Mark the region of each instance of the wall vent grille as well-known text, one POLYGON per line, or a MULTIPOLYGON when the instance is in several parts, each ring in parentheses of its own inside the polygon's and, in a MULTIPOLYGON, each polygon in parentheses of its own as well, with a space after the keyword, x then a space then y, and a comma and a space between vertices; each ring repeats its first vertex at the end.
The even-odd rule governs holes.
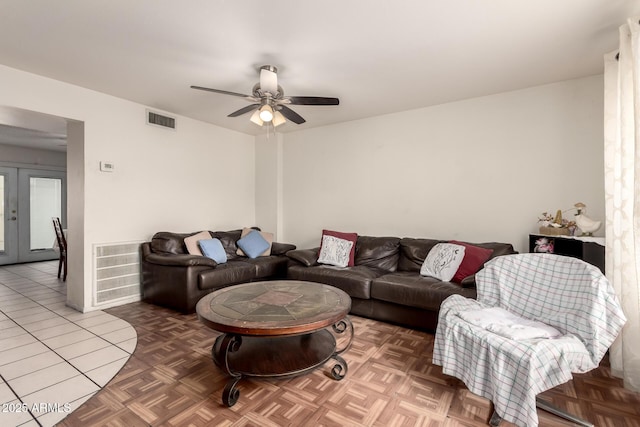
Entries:
POLYGON ((175 117, 173 117, 148 110, 146 110, 147 124, 161 127, 174 130, 176 129, 176 121, 175 117))
POLYGON ((114 305, 140 299, 141 294, 140 279, 140 242, 98 244, 94 246, 94 306, 114 305))

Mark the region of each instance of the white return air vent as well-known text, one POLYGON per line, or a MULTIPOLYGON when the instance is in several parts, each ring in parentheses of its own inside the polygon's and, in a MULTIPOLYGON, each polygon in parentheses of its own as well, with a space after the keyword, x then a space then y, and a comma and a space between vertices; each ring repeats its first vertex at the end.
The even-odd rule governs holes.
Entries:
POLYGON ((161 114, 147 109, 146 112, 146 120, 148 124, 174 130, 176 129, 176 118, 169 116, 165 114, 161 114))
POLYGON ((123 243, 96 244, 93 248, 94 266, 94 297, 93 305, 97 307, 112 306, 140 300, 141 295, 140 278, 140 242, 129 242, 123 243))

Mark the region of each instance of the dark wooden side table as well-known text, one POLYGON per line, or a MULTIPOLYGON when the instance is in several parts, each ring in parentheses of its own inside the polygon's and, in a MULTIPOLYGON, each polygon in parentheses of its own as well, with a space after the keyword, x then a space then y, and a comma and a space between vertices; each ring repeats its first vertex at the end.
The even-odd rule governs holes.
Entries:
POLYGON ((554 247, 551 253, 579 258, 580 259, 598 267, 604 275, 605 269, 605 250, 603 238, 563 236, 556 236, 536 234, 529 234, 529 252, 540 252, 536 248, 536 243, 545 238, 554 247))
POLYGON ((239 398, 238 382, 244 377, 287 378, 307 373, 323 365, 331 358, 336 362, 331 370, 332 377, 337 380, 343 379, 348 369, 347 363, 340 355, 350 347, 354 333, 353 326, 347 315, 351 306, 350 297, 340 289, 317 283, 287 280, 279 280, 242 284, 220 289, 204 297, 197 303, 196 311, 200 320, 212 329, 223 332, 216 340, 212 348, 212 357, 216 365, 222 369, 231 377, 223 392, 222 401, 227 406, 233 406, 239 398), (337 348, 337 337, 343 337, 341 348, 337 348))

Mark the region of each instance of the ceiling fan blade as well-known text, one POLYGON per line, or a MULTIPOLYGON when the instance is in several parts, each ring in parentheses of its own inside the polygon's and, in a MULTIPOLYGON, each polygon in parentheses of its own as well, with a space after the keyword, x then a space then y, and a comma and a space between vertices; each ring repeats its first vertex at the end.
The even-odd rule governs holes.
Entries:
POLYGON ((339 98, 324 97, 302 96, 286 96, 290 100, 290 104, 295 105, 339 105, 339 98))
POLYGON ((264 92, 268 92, 275 96, 278 90, 277 73, 275 71, 275 67, 266 66, 260 69, 260 89, 264 92), (269 67, 271 68, 264 68, 269 67))
POLYGON ((236 117, 244 114, 256 109, 261 105, 259 104, 252 104, 235 111, 228 115, 228 117, 236 117))
POLYGON ((194 89, 212 92, 217 93, 234 96, 241 97, 253 101, 257 101, 258 99, 252 96, 229 91, 222 90, 197 86, 193 86, 192 84, 191 88, 194 89))
POLYGON ((288 119, 293 122, 297 124, 300 124, 305 123, 306 120, 297 113, 291 109, 283 105, 282 105, 278 108, 280 108, 280 112, 288 119))

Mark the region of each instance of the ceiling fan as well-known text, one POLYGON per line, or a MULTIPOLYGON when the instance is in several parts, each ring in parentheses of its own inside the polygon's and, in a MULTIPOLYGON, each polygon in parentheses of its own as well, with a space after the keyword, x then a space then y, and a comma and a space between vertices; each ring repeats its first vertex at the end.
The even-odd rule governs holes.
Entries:
POLYGON ((234 92, 198 86, 192 86, 190 88, 245 98, 244 99, 253 103, 232 113, 227 117, 236 117, 254 111, 250 120, 254 123, 261 126, 272 123, 274 127, 285 123, 287 119, 297 124, 301 124, 305 122, 304 118, 287 106, 290 105, 312 105, 316 106, 329 105, 339 105, 339 98, 307 96, 285 96, 282 87, 278 85, 277 68, 271 65, 265 65, 260 68, 260 82, 254 85, 251 96, 234 92))

